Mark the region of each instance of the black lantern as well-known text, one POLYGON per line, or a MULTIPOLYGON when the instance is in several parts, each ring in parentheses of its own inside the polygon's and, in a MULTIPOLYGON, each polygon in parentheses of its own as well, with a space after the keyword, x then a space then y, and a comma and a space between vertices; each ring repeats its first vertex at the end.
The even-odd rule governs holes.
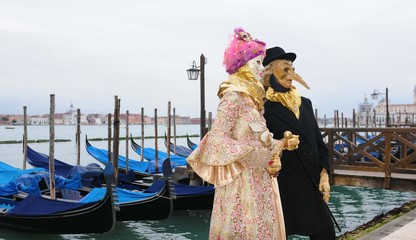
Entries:
POLYGON ((199 75, 199 71, 200 73, 199 67, 197 67, 195 61, 193 61, 193 64, 191 68, 187 70, 185 71, 187 71, 188 79, 191 80, 197 80, 199 75))

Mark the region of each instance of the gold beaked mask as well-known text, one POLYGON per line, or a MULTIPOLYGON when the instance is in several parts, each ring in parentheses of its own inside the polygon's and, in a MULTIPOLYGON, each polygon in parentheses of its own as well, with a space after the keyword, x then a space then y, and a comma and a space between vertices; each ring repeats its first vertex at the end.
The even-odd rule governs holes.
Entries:
POLYGON ((307 83, 303 80, 301 76, 296 73, 291 61, 287 60, 276 60, 272 62, 272 66, 273 74, 278 80, 292 80, 296 81, 309 90, 310 88, 307 83))

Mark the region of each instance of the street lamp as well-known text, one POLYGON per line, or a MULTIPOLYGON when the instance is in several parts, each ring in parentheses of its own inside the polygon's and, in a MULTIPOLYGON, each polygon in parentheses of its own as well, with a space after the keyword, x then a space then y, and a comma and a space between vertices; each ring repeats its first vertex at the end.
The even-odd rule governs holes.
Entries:
POLYGON ((199 72, 201 73, 200 88, 200 118, 200 136, 201 140, 205 135, 207 131, 205 121, 206 120, 205 113, 205 60, 206 60, 203 54, 201 54, 200 59, 200 67, 196 66, 196 64, 194 60, 191 68, 187 70, 188 78, 190 80, 197 80, 198 78, 199 72))
POLYGON ((382 93, 375 89, 373 93, 371 95, 372 99, 375 100, 378 98, 378 95, 385 95, 386 107, 386 127, 389 127, 390 126, 389 119, 389 111, 388 104, 389 106, 388 97, 388 89, 387 87, 385 93, 382 93))

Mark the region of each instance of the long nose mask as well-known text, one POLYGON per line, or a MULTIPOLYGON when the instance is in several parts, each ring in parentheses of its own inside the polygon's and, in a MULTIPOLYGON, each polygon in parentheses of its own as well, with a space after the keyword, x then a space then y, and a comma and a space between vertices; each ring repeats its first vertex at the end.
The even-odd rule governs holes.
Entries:
POLYGON ((307 83, 303 80, 301 76, 296 73, 297 72, 292 71, 293 73, 292 80, 293 80, 299 83, 303 86, 309 90, 310 88, 307 83))
POLYGON ((278 60, 275 64, 273 68, 273 75, 278 79, 290 79, 296 81, 309 90, 310 88, 307 83, 303 80, 301 76, 297 74, 292 66, 290 61, 286 61, 284 60, 282 61, 278 60))

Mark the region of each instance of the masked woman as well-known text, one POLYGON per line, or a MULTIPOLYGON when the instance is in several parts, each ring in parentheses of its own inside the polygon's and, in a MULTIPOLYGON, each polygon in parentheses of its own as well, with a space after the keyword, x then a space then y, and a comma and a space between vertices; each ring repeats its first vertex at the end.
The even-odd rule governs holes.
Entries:
POLYGON ((286 53, 280 46, 267 49, 263 65, 266 66, 263 78, 264 84, 268 87, 266 93, 265 111, 264 115, 269 129, 278 140, 288 130, 299 137, 300 142, 297 149, 293 151, 283 151, 281 158, 282 168, 278 179, 287 235, 296 234, 309 236, 311 240, 328 240, 335 239, 335 233, 329 210, 325 204, 329 201, 330 188, 328 175, 329 167, 329 161, 328 150, 324 142, 319 128, 315 119, 311 101, 301 96, 291 82, 296 81, 308 89, 310 88, 294 70, 293 63, 296 58, 295 53, 286 53))
POLYGON ((260 81, 263 69, 262 62, 265 52, 265 43, 251 38, 250 34, 239 28, 234 31, 232 39, 224 54, 224 64, 229 78, 220 84, 218 95, 220 99, 215 120, 210 131, 201 141, 197 148, 187 159, 188 163, 201 178, 216 186, 215 195, 210 225, 209 239, 285 239, 284 227, 277 187, 276 180, 272 181, 271 176, 275 175, 280 168, 279 155, 288 142, 284 140, 274 140, 266 127, 265 121, 260 111, 263 109, 264 88, 260 81))

